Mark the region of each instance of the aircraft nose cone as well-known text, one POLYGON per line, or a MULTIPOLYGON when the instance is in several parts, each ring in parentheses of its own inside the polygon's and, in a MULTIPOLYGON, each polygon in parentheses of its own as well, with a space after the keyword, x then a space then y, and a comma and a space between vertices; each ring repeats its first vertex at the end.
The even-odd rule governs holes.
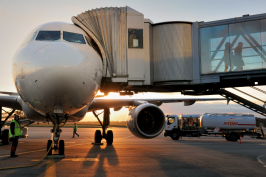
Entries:
POLYGON ((31 64, 31 67, 38 67, 36 68, 43 67, 50 67, 48 66, 57 67, 74 67, 78 65, 82 62, 87 59, 85 54, 72 45, 68 44, 69 43, 58 42, 54 42, 54 44, 50 44, 41 48, 34 53, 31 64))
POLYGON ((94 95, 90 94, 91 95, 85 94, 89 92, 93 93, 97 87, 93 79, 94 75, 90 61, 87 56, 76 48, 66 43, 57 43, 50 45, 46 46, 38 50, 33 56, 32 63, 31 63, 34 80, 33 84, 42 92, 40 99, 49 110, 53 111, 54 106, 63 106, 63 110, 67 110, 68 113, 72 111, 84 107, 91 100, 94 95))

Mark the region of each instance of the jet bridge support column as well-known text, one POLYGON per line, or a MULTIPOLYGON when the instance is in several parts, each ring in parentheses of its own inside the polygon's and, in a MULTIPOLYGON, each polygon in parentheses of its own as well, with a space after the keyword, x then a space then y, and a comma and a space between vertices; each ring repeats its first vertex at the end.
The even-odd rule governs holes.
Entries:
POLYGON ((102 133, 103 138, 106 138, 106 130, 110 123, 110 109, 109 108, 105 108, 104 110, 103 123, 103 127, 102 125, 103 131, 103 135, 102 133))

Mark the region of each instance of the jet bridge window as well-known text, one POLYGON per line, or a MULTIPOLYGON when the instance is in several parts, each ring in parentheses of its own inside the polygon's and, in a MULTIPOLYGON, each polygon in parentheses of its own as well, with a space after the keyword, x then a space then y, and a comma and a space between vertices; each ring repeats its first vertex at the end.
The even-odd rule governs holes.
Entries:
POLYGON ((42 40, 40 41, 46 40, 50 41, 59 40, 60 38, 60 31, 39 31, 38 36, 37 35, 36 40, 42 40))
POLYGON ((206 27, 200 29, 201 61, 201 66, 202 74, 216 73, 223 72, 235 72, 249 70, 257 70, 266 68, 266 26, 266 19, 261 19, 263 20, 258 20, 236 23, 229 24, 217 26, 206 27))
POLYGON ((131 48, 143 48, 143 29, 128 29, 128 47, 131 48))
POLYGON ((86 44, 86 43, 82 34, 73 33, 64 31, 63 34, 63 39, 67 41, 77 43, 86 44))

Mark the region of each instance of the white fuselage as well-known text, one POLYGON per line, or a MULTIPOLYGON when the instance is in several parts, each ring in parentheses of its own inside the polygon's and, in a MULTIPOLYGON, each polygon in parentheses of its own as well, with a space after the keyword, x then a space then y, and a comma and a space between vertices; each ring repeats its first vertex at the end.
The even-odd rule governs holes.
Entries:
MULTIPOLYGON (((18 49, 14 56, 12 65, 13 77, 16 88, 22 100, 31 108, 44 117, 47 113, 54 113, 55 108, 60 108, 65 113, 71 116, 87 108, 89 104, 94 98, 99 88, 102 77, 102 60, 99 54, 89 45, 87 40, 83 39, 86 43, 73 42, 64 40, 64 32, 69 32, 77 34, 82 34, 84 38, 88 35, 85 32, 76 26, 71 24, 59 22, 52 22, 40 26, 33 30, 22 45, 18 49), (35 40, 40 31, 60 31, 60 39, 54 40, 35 40)), ((85 115, 86 111, 85 110, 83 115, 74 120, 79 120, 85 115)))

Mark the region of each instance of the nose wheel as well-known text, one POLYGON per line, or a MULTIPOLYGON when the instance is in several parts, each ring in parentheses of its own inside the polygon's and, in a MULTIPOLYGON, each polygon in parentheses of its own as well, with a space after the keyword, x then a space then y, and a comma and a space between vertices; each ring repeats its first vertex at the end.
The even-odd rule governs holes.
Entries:
MULTIPOLYGON (((54 150, 58 150, 59 151, 58 155, 64 155, 65 145, 64 140, 60 140, 59 143, 59 147, 54 145, 52 140, 48 140, 47 143, 47 155, 49 156, 53 155, 52 152, 53 148, 54 150)), ((56 155, 58 154, 53 154, 56 155)))
POLYGON ((61 124, 63 120, 65 123, 67 119, 67 115, 61 116, 60 117, 57 113, 55 116, 51 115, 47 115, 50 117, 48 117, 52 122, 54 124, 53 129, 51 129, 52 136, 52 140, 48 140, 47 143, 47 155, 51 156, 52 155, 60 155, 64 156, 65 145, 64 140, 58 140, 60 139, 60 135, 62 132, 62 131, 59 126, 60 122, 61 124), (58 154, 52 154, 52 150, 53 150, 57 151, 58 149, 58 154))
POLYGON ((110 123, 110 112, 109 108, 106 108, 104 109, 103 124, 100 120, 98 116, 99 114, 98 115, 93 111, 94 116, 97 118, 102 127, 102 133, 100 130, 96 130, 95 133, 94 139, 94 143, 98 144, 99 142, 100 144, 102 139, 106 139, 106 141, 108 145, 112 145, 113 141, 113 132, 112 130, 108 130, 106 133, 106 130, 107 128, 110 123))

